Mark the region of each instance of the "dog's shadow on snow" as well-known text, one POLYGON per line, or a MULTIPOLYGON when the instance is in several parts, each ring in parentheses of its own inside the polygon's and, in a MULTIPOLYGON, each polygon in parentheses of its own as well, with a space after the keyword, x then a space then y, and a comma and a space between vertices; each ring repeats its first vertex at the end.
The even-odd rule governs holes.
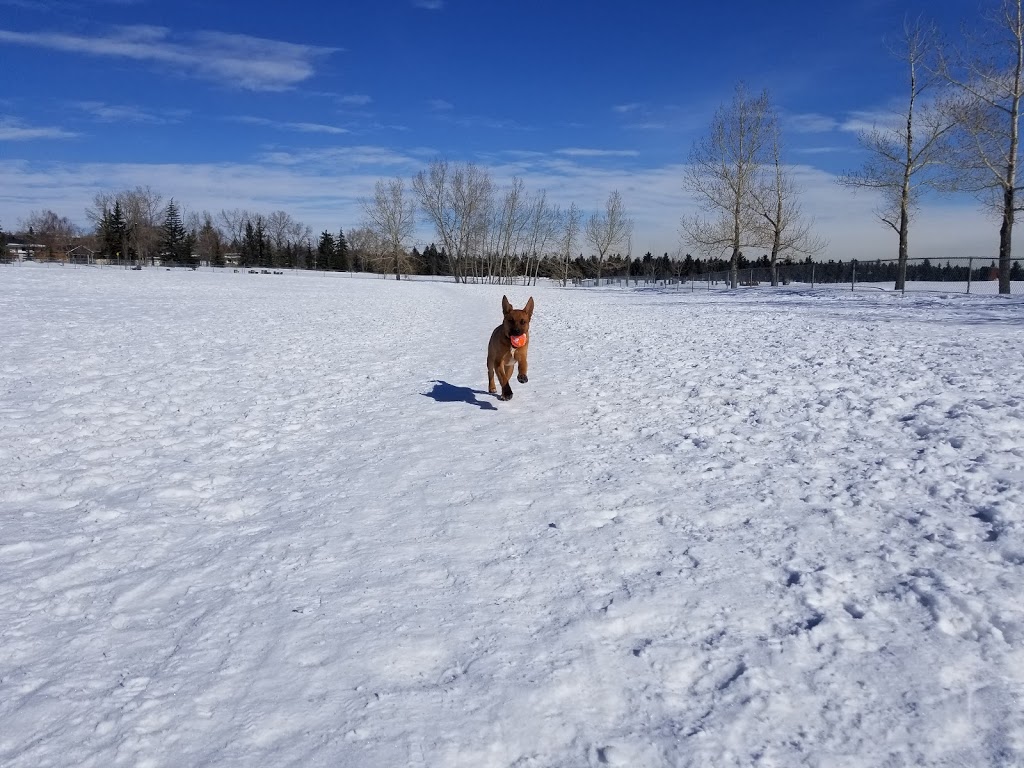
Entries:
POLYGON ((493 403, 479 400, 476 395, 490 395, 484 392, 467 387, 456 386, 443 381, 434 380, 431 391, 423 394, 441 403, 462 402, 479 407, 486 410, 498 410, 493 403))

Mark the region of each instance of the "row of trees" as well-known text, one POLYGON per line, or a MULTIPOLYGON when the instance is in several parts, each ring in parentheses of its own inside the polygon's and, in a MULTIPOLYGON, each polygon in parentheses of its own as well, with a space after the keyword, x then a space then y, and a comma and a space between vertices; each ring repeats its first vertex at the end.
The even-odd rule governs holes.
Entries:
POLYGON ((979 29, 966 32, 956 44, 943 43, 937 28, 920 20, 904 25, 902 38, 890 50, 905 66, 905 99, 902 111, 891 125, 877 126, 860 134, 860 141, 868 156, 862 168, 843 175, 839 182, 854 189, 865 188, 882 192, 882 201, 876 216, 897 234, 899 269, 895 287, 902 288, 906 278, 910 223, 925 191, 973 193, 999 219, 998 276, 1000 293, 1009 294, 1012 277, 1012 231, 1018 209, 1021 109, 1024 96, 1024 11, 1021 0, 1001 0, 993 10, 983 15, 979 29))
POLYGON ((104 259, 119 265, 172 264, 195 266, 199 261, 222 267, 230 258, 241 266, 391 272, 396 276, 418 273, 453 276, 458 282, 534 280, 541 275, 567 280, 585 275, 593 262, 599 277, 603 264, 628 245, 633 226, 618 191, 610 193, 604 209, 584 220, 576 204, 564 209, 550 202, 544 190, 530 195, 518 177, 507 188, 499 188, 488 171, 473 164, 453 164, 439 158, 408 185, 400 178, 377 181, 374 195, 361 201, 363 224, 349 230, 323 231, 314 243, 311 229, 281 210, 267 215, 239 209, 185 213, 173 198, 167 201, 149 186, 97 194, 85 214, 93 226, 90 232, 78 232, 70 221, 49 211, 31 214, 23 224, 26 235, 47 246, 43 258, 62 259, 73 244, 86 244, 104 259), (410 246, 418 211, 433 225, 440 242, 420 251, 410 246), (596 262, 573 258, 581 234, 596 251, 596 262))

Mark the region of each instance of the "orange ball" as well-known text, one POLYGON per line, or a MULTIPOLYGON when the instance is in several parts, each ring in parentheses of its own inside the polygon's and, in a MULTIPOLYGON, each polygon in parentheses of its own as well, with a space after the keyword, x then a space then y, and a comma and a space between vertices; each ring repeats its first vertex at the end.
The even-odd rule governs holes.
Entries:
POLYGON ((513 347, 517 348, 521 348, 526 344, 527 340, 527 335, 525 334, 515 336, 510 336, 510 341, 513 347))

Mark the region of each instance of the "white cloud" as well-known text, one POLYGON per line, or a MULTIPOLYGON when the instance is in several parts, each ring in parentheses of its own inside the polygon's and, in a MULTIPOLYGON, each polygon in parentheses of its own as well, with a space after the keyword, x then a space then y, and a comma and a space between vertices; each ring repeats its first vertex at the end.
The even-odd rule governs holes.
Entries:
POLYGON ((97 101, 73 102, 72 106, 87 113, 97 120, 104 122, 127 122, 161 124, 178 121, 188 115, 187 111, 181 110, 167 110, 159 112, 154 112, 138 107, 126 105, 113 105, 97 101))
POLYGON ((58 127, 44 126, 32 126, 26 125, 18 119, 9 117, 0 117, 0 141, 24 141, 42 139, 60 139, 75 138, 78 134, 58 127))
POLYGON ((798 133, 820 133, 829 132, 835 130, 839 124, 837 120, 831 117, 815 113, 786 115, 784 121, 788 129, 798 133))
POLYGON ((292 152, 281 151, 267 152, 259 157, 259 161, 279 166, 301 167, 312 173, 318 170, 331 171, 339 171, 367 166, 387 167, 392 175, 396 167, 411 170, 419 167, 421 161, 409 154, 383 147, 361 145, 356 146, 301 150, 292 152))
POLYGON ((846 132, 859 133, 872 130, 876 128, 883 130, 898 127, 906 118, 891 110, 861 110, 850 112, 848 116, 839 124, 838 128, 846 132))
POLYGON ((352 106, 364 106, 372 102, 372 98, 370 96, 362 94, 351 94, 347 95, 341 96, 338 99, 339 103, 352 106))
POLYGON ((262 126, 276 129, 308 133, 322 133, 335 135, 346 134, 349 130, 335 126, 317 123, 301 122, 283 122, 252 116, 241 116, 229 119, 247 124, 262 126))
POLYGON ((454 108, 454 104, 442 99, 432 99, 427 102, 430 109, 437 111, 447 111, 454 108))
POLYGON ((444 6, 444 0, 413 0, 413 5, 416 7, 429 10, 441 10, 444 6))
POLYGON ((212 32, 200 32, 174 39, 170 30, 161 27, 137 25, 117 28, 106 35, 82 35, 48 32, 26 33, 0 30, 0 42, 96 56, 124 58, 166 65, 200 78, 247 89, 276 91, 288 89, 313 76, 315 62, 338 49, 301 45, 247 36, 212 32))
POLYGON ((640 104, 636 103, 628 103, 630 104, 615 105, 612 109, 616 112, 622 114, 632 112, 640 108, 640 104))
POLYGON ((639 152, 635 150, 613 150, 586 148, 565 148, 556 150, 556 154, 572 157, 635 157, 639 155, 639 152))

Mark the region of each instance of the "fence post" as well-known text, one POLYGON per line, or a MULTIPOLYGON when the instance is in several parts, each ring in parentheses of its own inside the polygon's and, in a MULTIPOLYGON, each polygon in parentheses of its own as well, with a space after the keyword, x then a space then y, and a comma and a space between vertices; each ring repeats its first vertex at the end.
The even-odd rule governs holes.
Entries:
POLYGON ((854 260, 850 263, 852 264, 851 281, 851 291, 855 291, 856 267, 857 262, 858 261, 854 260))
POLYGON ((971 284, 971 277, 973 261, 973 258, 969 258, 968 270, 967 283, 967 292, 968 296, 970 294, 971 284))

